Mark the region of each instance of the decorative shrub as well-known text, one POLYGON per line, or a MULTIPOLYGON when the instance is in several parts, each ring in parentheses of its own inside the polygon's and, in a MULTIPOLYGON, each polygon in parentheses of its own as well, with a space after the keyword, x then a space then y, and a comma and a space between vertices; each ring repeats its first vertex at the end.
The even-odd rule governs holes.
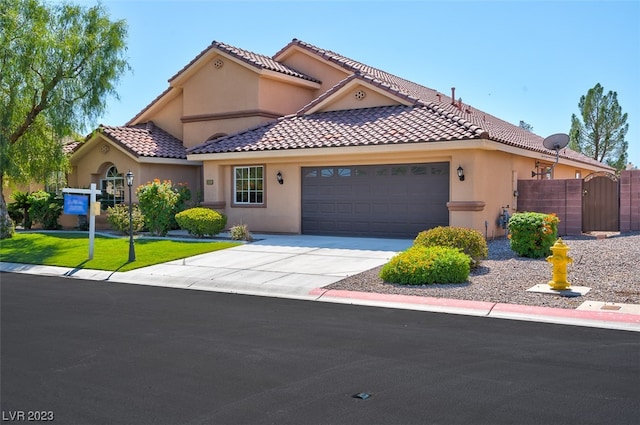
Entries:
MULTIPOLYGON (((107 208, 107 220, 112 228, 124 234, 129 234, 130 227, 129 218, 129 208, 127 204, 119 204, 107 208)), ((144 227, 144 217, 138 205, 132 205, 132 218, 133 232, 136 233, 140 232, 144 227)))
POLYGON ((178 194, 173 188, 170 180, 166 180, 162 182, 158 179, 154 179, 154 181, 138 187, 136 193, 138 197, 139 207, 144 217, 146 227, 151 233, 156 235, 165 236, 171 228, 171 224, 174 216, 174 210, 179 198, 178 194))
POLYGON ((381 269, 380 276, 384 281, 406 285, 417 285, 439 283, 462 283, 467 281, 470 270, 470 257, 455 248, 436 246, 428 247, 416 245, 395 256, 381 269))
POLYGON ((28 212, 30 205, 29 197, 30 193, 28 192, 14 191, 11 195, 12 201, 7 206, 9 215, 15 223, 21 223, 24 229, 30 229, 33 224, 28 212))
POLYGON ((56 194, 39 190, 32 193, 27 197, 30 204, 29 210, 27 211, 33 222, 41 223, 43 229, 50 230, 58 229, 61 227, 58 223, 58 219, 63 212, 63 199, 56 196, 56 194))
POLYGON ((508 226, 510 232, 509 236, 511 249, 519 255, 524 257, 535 258, 540 258, 550 255, 551 251, 550 249, 557 239, 557 225, 559 221, 558 217, 554 214, 548 214, 533 212, 524 212, 522 213, 514 213, 509 221, 508 226))
POLYGON ((175 218, 181 229, 187 230, 190 234, 198 237, 202 237, 206 235, 212 236, 216 235, 225 228, 227 220, 226 216, 208 208, 197 207, 195 208, 191 208, 176 214, 175 218))
POLYGON ((480 232, 474 229, 457 227, 446 227, 440 226, 419 233, 414 242, 414 246, 423 246, 427 247, 434 246, 440 246, 453 248, 457 248, 469 256, 471 260, 471 267, 477 267, 482 259, 486 258, 488 254, 488 249, 486 241, 480 232))
POLYGON ((232 240, 239 240, 252 241, 253 238, 246 224, 242 224, 231 227, 229 231, 232 240))

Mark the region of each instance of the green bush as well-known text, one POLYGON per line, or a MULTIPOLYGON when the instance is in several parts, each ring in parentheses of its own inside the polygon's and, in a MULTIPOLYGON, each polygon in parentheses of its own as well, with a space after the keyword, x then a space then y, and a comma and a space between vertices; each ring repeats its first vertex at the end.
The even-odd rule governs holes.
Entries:
POLYGON ((151 233, 156 235, 165 236, 171 228, 171 224, 175 215, 174 211, 179 199, 179 195, 173 188, 170 180, 166 180, 162 182, 158 179, 154 179, 154 181, 138 187, 136 191, 138 197, 139 207, 144 217, 146 227, 151 233))
POLYGON ((533 212, 514 213, 508 222, 510 245, 511 249, 519 255, 524 257, 535 258, 539 258, 547 256, 551 254, 550 249, 557 239, 557 225, 559 221, 558 217, 554 214, 548 214, 533 212))
POLYGON ((30 229, 33 224, 28 212, 30 205, 29 197, 30 193, 28 192, 14 191, 11 195, 12 201, 7 205, 9 214, 12 220, 16 223, 21 223, 24 229, 30 229))
POLYGON ((175 218, 181 229, 186 230, 192 235, 199 237, 216 235, 225 228, 227 220, 226 216, 208 208, 197 207, 195 208, 188 209, 176 214, 175 218))
POLYGON ((53 230, 61 228, 58 222, 58 219, 63 212, 63 199, 56 196, 56 194, 39 190, 32 193, 27 197, 30 204, 28 213, 32 221, 41 224, 43 229, 49 230, 53 230))
POLYGON ((470 270, 470 257, 455 248, 436 246, 428 247, 416 245, 395 256, 381 268, 380 276, 384 281, 394 283, 406 285, 417 285, 439 283, 462 283, 467 281, 470 270))
POLYGON ((434 246, 440 246, 453 248, 457 248, 469 256, 471 260, 471 267, 477 267, 482 259, 486 258, 488 254, 488 249, 486 241, 480 232, 470 228, 452 227, 444 227, 440 226, 419 233, 414 242, 414 246, 423 246, 427 247, 434 246))
POLYGON ((253 238, 246 224, 242 224, 231 227, 229 231, 232 240, 239 240, 252 241, 253 238))
MULTIPOLYGON (((124 234, 129 234, 130 227, 129 218, 129 208, 127 204, 119 204, 107 208, 107 220, 112 228, 124 234)), ((137 233, 143 230, 144 226, 144 217, 138 206, 139 205, 132 205, 132 218, 133 232, 137 233)))

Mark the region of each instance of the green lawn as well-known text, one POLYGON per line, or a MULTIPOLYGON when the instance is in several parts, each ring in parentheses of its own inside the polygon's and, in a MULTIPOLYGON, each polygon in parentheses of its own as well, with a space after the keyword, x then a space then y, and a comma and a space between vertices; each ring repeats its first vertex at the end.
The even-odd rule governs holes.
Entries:
POLYGON ((0 240, 0 261, 8 262, 34 264, 115 271, 125 271, 191 256, 223 249, 239 245, 239 242, 213 241, 180 241, 161 239, 135 239, 136 261, 128 263, 129 241, 127 237, 112 238, 99 235, 95 235, 94 256, 93 260, 88 260, 89 238, 88 233, 55 232, 53 233, 16 233, 13 238, 0 240))

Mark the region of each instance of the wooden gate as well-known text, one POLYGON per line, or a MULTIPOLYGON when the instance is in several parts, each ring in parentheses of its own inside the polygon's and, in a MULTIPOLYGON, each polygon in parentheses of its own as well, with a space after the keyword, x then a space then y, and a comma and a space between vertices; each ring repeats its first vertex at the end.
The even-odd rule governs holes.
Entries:
POLYGON ((615 175, 604 172, 599 172, 588 175, 583 182, 582 215, 582 232, 599 231, 619 231, 619 188, 618 179, 615 175))

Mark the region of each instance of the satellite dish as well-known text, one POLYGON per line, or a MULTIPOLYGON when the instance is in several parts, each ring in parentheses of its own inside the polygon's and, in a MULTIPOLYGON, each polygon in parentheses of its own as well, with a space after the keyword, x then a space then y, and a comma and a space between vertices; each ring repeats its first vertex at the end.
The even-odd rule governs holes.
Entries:
POLYGON ((543 140, 544 147, 550 150, 555 150, 557 151, 567 146, 569 142, 569 135, 562 133, 558 133, 549 136, 543 140))
POLYGON ((549 172, 558 164, 559 160, 559 150, 567 146, 569 142, 569 135, 562 133, 558 133, 549 136, 543 140, 544 147, 550 150, 555 150, 556 154, 556 162, 550 167, 548 171, 542 172, 532 172, 532 178, 538 175, 541 175, 549 172))

